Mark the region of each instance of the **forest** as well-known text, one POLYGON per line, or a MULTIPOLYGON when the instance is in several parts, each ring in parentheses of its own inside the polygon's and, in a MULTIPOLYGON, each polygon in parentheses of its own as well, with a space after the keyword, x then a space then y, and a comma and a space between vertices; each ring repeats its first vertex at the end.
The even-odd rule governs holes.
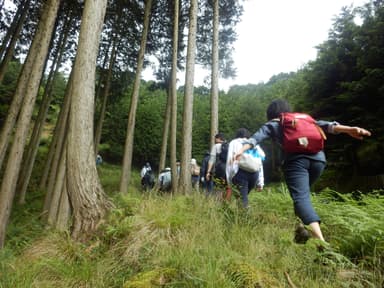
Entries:
MULTIPOLYGON (((344 7, 335 18, 326 41, 317 44, 317 58, 307 63, 297 71, 275 75, 266 82, 244 85, 235 85, 225 92, 218 85, 218 78, 236 77, 236 63, 232 60, 233 45, 237 37, 235 28, 242 16, 242 2, 235 0, 173 0, 95 0, 91 1, 29 0, 2 1, 0 5, 0 180, 0 249, 8 248, 7 240, 14 244, 14 227, 23 211, 33 210, 39 214, 37 225, 68 233, 72 239, 81 243, 98 235, 100 226, 125 201, 135 209, 139 209, 132 196, 138 189, 137 173, 145 162, 150 162, 157 172, 168 166, 176 172, 176 160, 181 162, 180 181, 173 181, 171 194, 179 197, 184 194, 191 202, 200 201, 193 198, 188 165, 193 157, 200 163, 214 141, 214 135, 220 131, 230 140, 238 128, 244 127, 254 133, 266 120, 266 108, 273 99, 282 98, 288 100, 295 110, 309 113, 315 118, 368 129, 373 135, 361 142, 342 135, 329 136, 326 141, 327 169, 313 188, 314 192, 327 191, 342 202, 352 193, 353 201, 372 197, 382 204, 384 183, 384 0, 371 1, 361 7, 344 7), (200 65, 212 72, 205 86, 194 87, 195 65, 200 65), (154 67, 155 81, 144 81, 141 75, 145 67, 154 67), (185 72, 185 85, 177 86, 177 72, 185 72), (102 155, 104 167, 96 167, 96 154, 102 155), (112 188, 107 185, 108 177, 114 180, 112 188)), ((264 142, 262 146, 267 156, 264 164, 266 183, 278 188, 283 178, 280 169, 281 151, 273 142, 264 142)), ((383 245, 383 232, 371 221, 370 234, 381 246, 368 245, 370 252, 383 245)), ((373 276, 375 283, 383 283, 383 270, 373 276)), ((380 251, 374 258, 376 268, 384 258, 380 251)), ((383 216, 373 208, 375 221, 383 216)), ((210 287, 190 284, 182 287, 210 287)), ((115 287, 111 283, 99 287, 115 287)))

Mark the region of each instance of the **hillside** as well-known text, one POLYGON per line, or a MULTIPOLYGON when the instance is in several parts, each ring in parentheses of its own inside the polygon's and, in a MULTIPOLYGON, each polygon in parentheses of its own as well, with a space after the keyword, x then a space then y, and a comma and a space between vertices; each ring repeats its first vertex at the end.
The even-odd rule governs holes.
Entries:
MULTIPOLYGON (((160 195, 154 192, 144 195, 134 186, 138 184, 138 175, 134 175, 134 183, 127 196, 117 195, 119 168, 105 165, 99 170, 103 184, 116 206, 94 237, 85 243, 74 242, 65 232, 50 231, 42 228, 37 206, 31 210, 17 209, 9 230, 9 238, 5 249, 0 252, 0 287, 205 287, 383 287, 384 233, 383 225, 384 197, 377 191, 369 196, 354 193, 346 195, 327 189, 317 195, 313 195, 314 204, 323 221, 323 231, 330 245, 319 249, 319 242, 311 238, 305 245, 293 243, 294 231, 297 221, 293 213, 292 204, 286 189, 282 184, 268 185, 263 192, 252 192, 250 198, 251 209, 245 211, 239 207, 235 197, 228 203, 193 192, 188 195, 160 195), (30 230, 20 238, 19 230, 30 230)), ((35 201, 40 196, 37 192, 31 201, 35 201)))

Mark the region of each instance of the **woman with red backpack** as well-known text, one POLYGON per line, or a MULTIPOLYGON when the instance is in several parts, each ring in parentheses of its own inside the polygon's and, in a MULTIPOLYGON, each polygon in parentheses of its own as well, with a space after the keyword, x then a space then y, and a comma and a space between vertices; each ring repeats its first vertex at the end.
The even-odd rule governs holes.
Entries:
MULTIPOLYGON (((320 226, 320 218, 315 211, 312 205, 310 197, 310 186, 317 180, 324 170, 326 162, 326 158, 320 142, 314 143, 320 145, 312 145, 311 141, 321 141, 323 136, 319 137, 313 137, 318 140, 312 140, 312 137, 306 137, 305 133, 314 134, 314 128, 309 126, 309 122, 302 123, 303 131, 308 128, 310 132, 305 132, 301 135, 296 131, 286 133, 284 130, 289 129, 282 125, 282 114, 292 112, 289 103, 282 99, 272 101, 267 110, 267 121, 256 133, 252 135, 234 157, 234 159, 239 159, 243 152, 255 146, 264 140, 270 138, 274 141, 280 144, 284 153, 283 172, 286 183, 293 201, 295 213, 302 221, 305 225, 309 225, 313 237, 325 241, 320 226), (292 150, 292 141, 297 141, 297 147, 292 150), (291 135, 293 139, 287 140, 291 135), (304 149, 311 148, 309 152, 304 149), (316 146, 319 151, 314 150, 316 146), (288 138, 287 134, 291 134, 288 138)), ((345 133, 356 139, 362 140, 364 136, 370 136, 371 132, 363 128, 341 125, 334 121, 332 122, 319 120, 314 122, 316 127, 321 135, 321 131, 332 134, 345 133)), ((305 243, 308 239, 311 236, 301 224, 296 231, 295 241, 299 243, 305 243), (304 238, 299 236, 304 234, 304 238)), ((302 120, 307 117, 302 113, 298 113, 300 117, 291 121, 292 126, 297 128, 301 126, 302 120)))

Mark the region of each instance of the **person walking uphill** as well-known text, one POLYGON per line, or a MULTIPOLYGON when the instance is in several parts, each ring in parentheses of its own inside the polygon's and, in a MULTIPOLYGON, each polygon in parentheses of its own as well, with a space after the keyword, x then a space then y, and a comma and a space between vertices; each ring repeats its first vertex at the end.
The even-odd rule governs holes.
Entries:
POLYGON ((142 168, 140 172, 142 188, 146 191, 146 190, 151 189, 154 187, 154 175, 151 166, 149 162, 147 162, 142 168))
MULTIPOLYGON (((325 155, 320 140, 316 140, 312 142, 312 137, 301 136, 297 138, 292 142, 288 134, 289 127, 285 128, 285 124, 289 126, 284 119, 294 116, 290 123, 297 128, 301 125, 303 119, 312 118, 308 115, 303 113, 291 113, 290 105, 285 100, 277 99, 270 103, 266 112, 268 122, 262 125, 258 131, 252 135, 234 157, 237 160, 243 152, 253 147, 269 137, 280 144, 283 149, 284 155, 283 171, 286 183, 293 201, 295 213, 302 221, 305 225, 309 225, 313 237, 325 241, 320 226, 320 218, 315 211, 312 205, 310 197, 310 187, 318 178, 325 167, 326 161, 325 155), (309 148, 309 152, 299 152, 305 148, 309 148)), ((356 139, 362 140, 364 136, 370 136, 371 132, 363 128, 343 125, 333 122, 319 120, 315 122, 317 130, 319 126, 326 133, 334 134, 345 133, 356 139)), ((309 128, 309 123, 304 125, 309 128)), ((295 135, 296 131, 291 133, 295 135)))
POLYGON ((210 182, 212 179, 216 188, 225 190, 226 195, 223 197, 228 201, 231 195, 231 190, 229 185, 227 185, 226 176, 226 167, 228 148, 229 144, 225 141, 225 137, 223 133, 219 133, 215 135, 215 143, 212 147, 210 153, 210 157, 207 170, 205 179, 210 182))
POLYGON ((247 141, 250 136, 250 132, 245 128, 241 128, 237 130, 235 137, 229 144, 227 161, 226 170, 226 175, 228 184, 230 185, 233 183, 239 189, 241 196, 242 201, 242 205, 245 209, 249 208, 248 199, 248 195, 257 185, 264 186, 263 179, 259 179, 259 177, 263 177, 262 168, 262 159, 259 155, 261 148, 257 145, 254 149, 250 149, 243 153, 248 153, 249 160, 248 165, 244 165, 242 161, 233 160, 233 156, 243 147, 243 142, 247 141))
POLYGON ((212 193, 213 187, 213 183, 212 179, 208 179, 206 178, 209 160, 210 158, 210 153, 211 152, 207 151, 204 156, 204 157, 202 161, 200 172, 200 181, 202 185, 202 188, 205 193, 207 196, 212 193))
POLYGON ((192 188, 199 190, 200 174, 200 167, 197 163, 196 159, 192 158, 191 161, 191 176, 192 188))

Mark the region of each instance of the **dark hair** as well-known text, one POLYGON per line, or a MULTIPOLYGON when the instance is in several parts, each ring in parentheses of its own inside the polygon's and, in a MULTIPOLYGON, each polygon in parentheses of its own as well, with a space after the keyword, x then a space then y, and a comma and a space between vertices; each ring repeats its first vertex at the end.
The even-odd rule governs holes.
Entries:
POLYGON ((240 128, 236 131, 235 138, 248 138, 250 137, 250 133, 248 129, 244 128, 240 128))
POLYGON ((281 113, 286 112, 290 112, 292 111, 290 106, 288 102, 286 100, 282 99, 277 99, 273 101, 269 104, 269 105, 266 112, 268 121, 274 119, 274 118, 278 118, 281 113))
POLYGON ((225 139, 225 137, 223 133, 219 133, 215 135, 216 140, 217 139, 220 139, 224 141, 225 139))

